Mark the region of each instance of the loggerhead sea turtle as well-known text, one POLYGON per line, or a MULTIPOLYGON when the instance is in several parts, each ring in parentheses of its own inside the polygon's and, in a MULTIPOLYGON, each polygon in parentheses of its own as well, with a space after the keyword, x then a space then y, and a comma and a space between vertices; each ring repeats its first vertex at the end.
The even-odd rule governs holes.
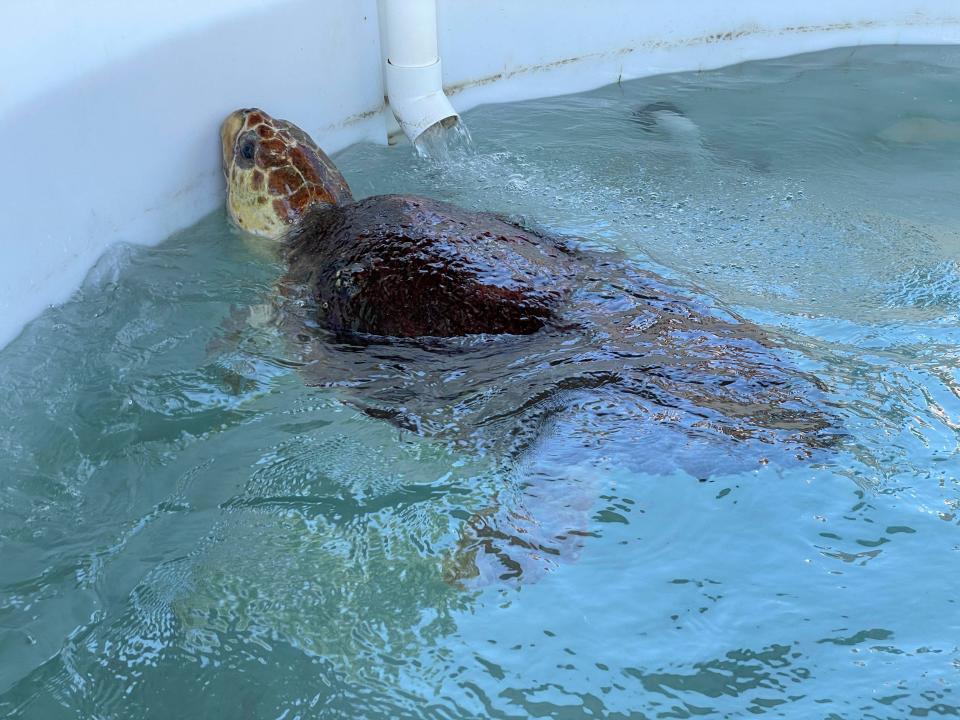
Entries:
MULTIPOLYGON (((242 109, 229 115, 220 129, 229 216, 243 230, 279 242, 287 265, 278 296, 297 300, 285 304, 278 322, 296 349, 302 374, 310 384, 342 388, 363 411, 422 434, 495 449, 494 455, 517 458, 536 443, 546 423, 573 416, 572 444, 618 443, 626 455, 619 464, 657 473, 681 470, 701 478, 739 466, 808 456, 831 441, 829 420, 815 405, 822 388, 815 379, 789 366, 784 349, 759 327, 643 269, 619 253, 584 249, 581 243, 521 227, 493 214, 472 212, 426 197, 387 195, 355 200, 343 176, 304 131, 259 109, 242 109)), ((497 504, 466 522, 453 576, 480 574, 518 577, 576 548, 587 528, 590 504, 581 497, 566 503, 562 483, 523 482, 521 500, 506 508, 497 504)))

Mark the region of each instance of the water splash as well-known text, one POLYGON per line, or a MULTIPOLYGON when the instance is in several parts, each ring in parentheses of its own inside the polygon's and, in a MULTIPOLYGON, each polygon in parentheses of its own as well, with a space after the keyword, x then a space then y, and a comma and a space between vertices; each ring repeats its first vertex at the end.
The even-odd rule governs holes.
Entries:
POLYGON ((415 150, 420 157, 435 160, 440 163, 447 164, 475 154, 475 146, 466 124, 461 119, 457 119, 451 124, 447 125, 445 121, 436 123, 430 127, 417 137, 413 144, 415 150))

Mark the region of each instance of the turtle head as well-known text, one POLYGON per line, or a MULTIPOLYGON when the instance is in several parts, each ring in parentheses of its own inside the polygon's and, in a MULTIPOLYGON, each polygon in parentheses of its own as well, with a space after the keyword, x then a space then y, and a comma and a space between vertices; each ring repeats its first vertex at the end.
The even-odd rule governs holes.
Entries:
POLYGON ((335 205, 350 201, 353 197, 346 181, 330 159, 303 130, 289 122, 273 118, 259 109, 241 109, 230 114, 221 125, 223 167, 227 188, 227 206, 230 217, 240 228, 257 235, 273 239, 281 239, 313 205, 335 205))

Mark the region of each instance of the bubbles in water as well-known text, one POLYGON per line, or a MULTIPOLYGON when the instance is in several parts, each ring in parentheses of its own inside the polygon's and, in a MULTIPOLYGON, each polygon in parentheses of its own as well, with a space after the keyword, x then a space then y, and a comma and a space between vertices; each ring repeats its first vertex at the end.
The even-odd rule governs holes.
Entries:
POLYGON ((906 271, 888 285, 889 293, 887 300, 888 307, 915 307, 923 309, 935 309, 952 315, 960 311, 960 265, 957 260, 946 260, 932 265, 924 266, 916 266, 906 271))

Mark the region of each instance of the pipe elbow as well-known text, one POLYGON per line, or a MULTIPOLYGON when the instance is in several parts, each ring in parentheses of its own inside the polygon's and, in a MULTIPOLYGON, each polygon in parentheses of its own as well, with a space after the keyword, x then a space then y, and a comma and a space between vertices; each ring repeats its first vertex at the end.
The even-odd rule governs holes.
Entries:
POLYGON ((427 129, 438 124, 448 127, 456 123, 459 117, 443 91, 441 67, 438 43, 437 0, 381 0, 383 35, 385 46, 385 86, 387 99, 402 130, 413 143, 427 129))
POLYGON ((389 61, 386 65, 386 76, 387 94, 390 105, 401 128, 412 143, 427 129, 439 123, 446 127, 452 126, 460 119, 443 90, 440 59, 431 64, 423 66, 408 66, 396 65, 389 61))

